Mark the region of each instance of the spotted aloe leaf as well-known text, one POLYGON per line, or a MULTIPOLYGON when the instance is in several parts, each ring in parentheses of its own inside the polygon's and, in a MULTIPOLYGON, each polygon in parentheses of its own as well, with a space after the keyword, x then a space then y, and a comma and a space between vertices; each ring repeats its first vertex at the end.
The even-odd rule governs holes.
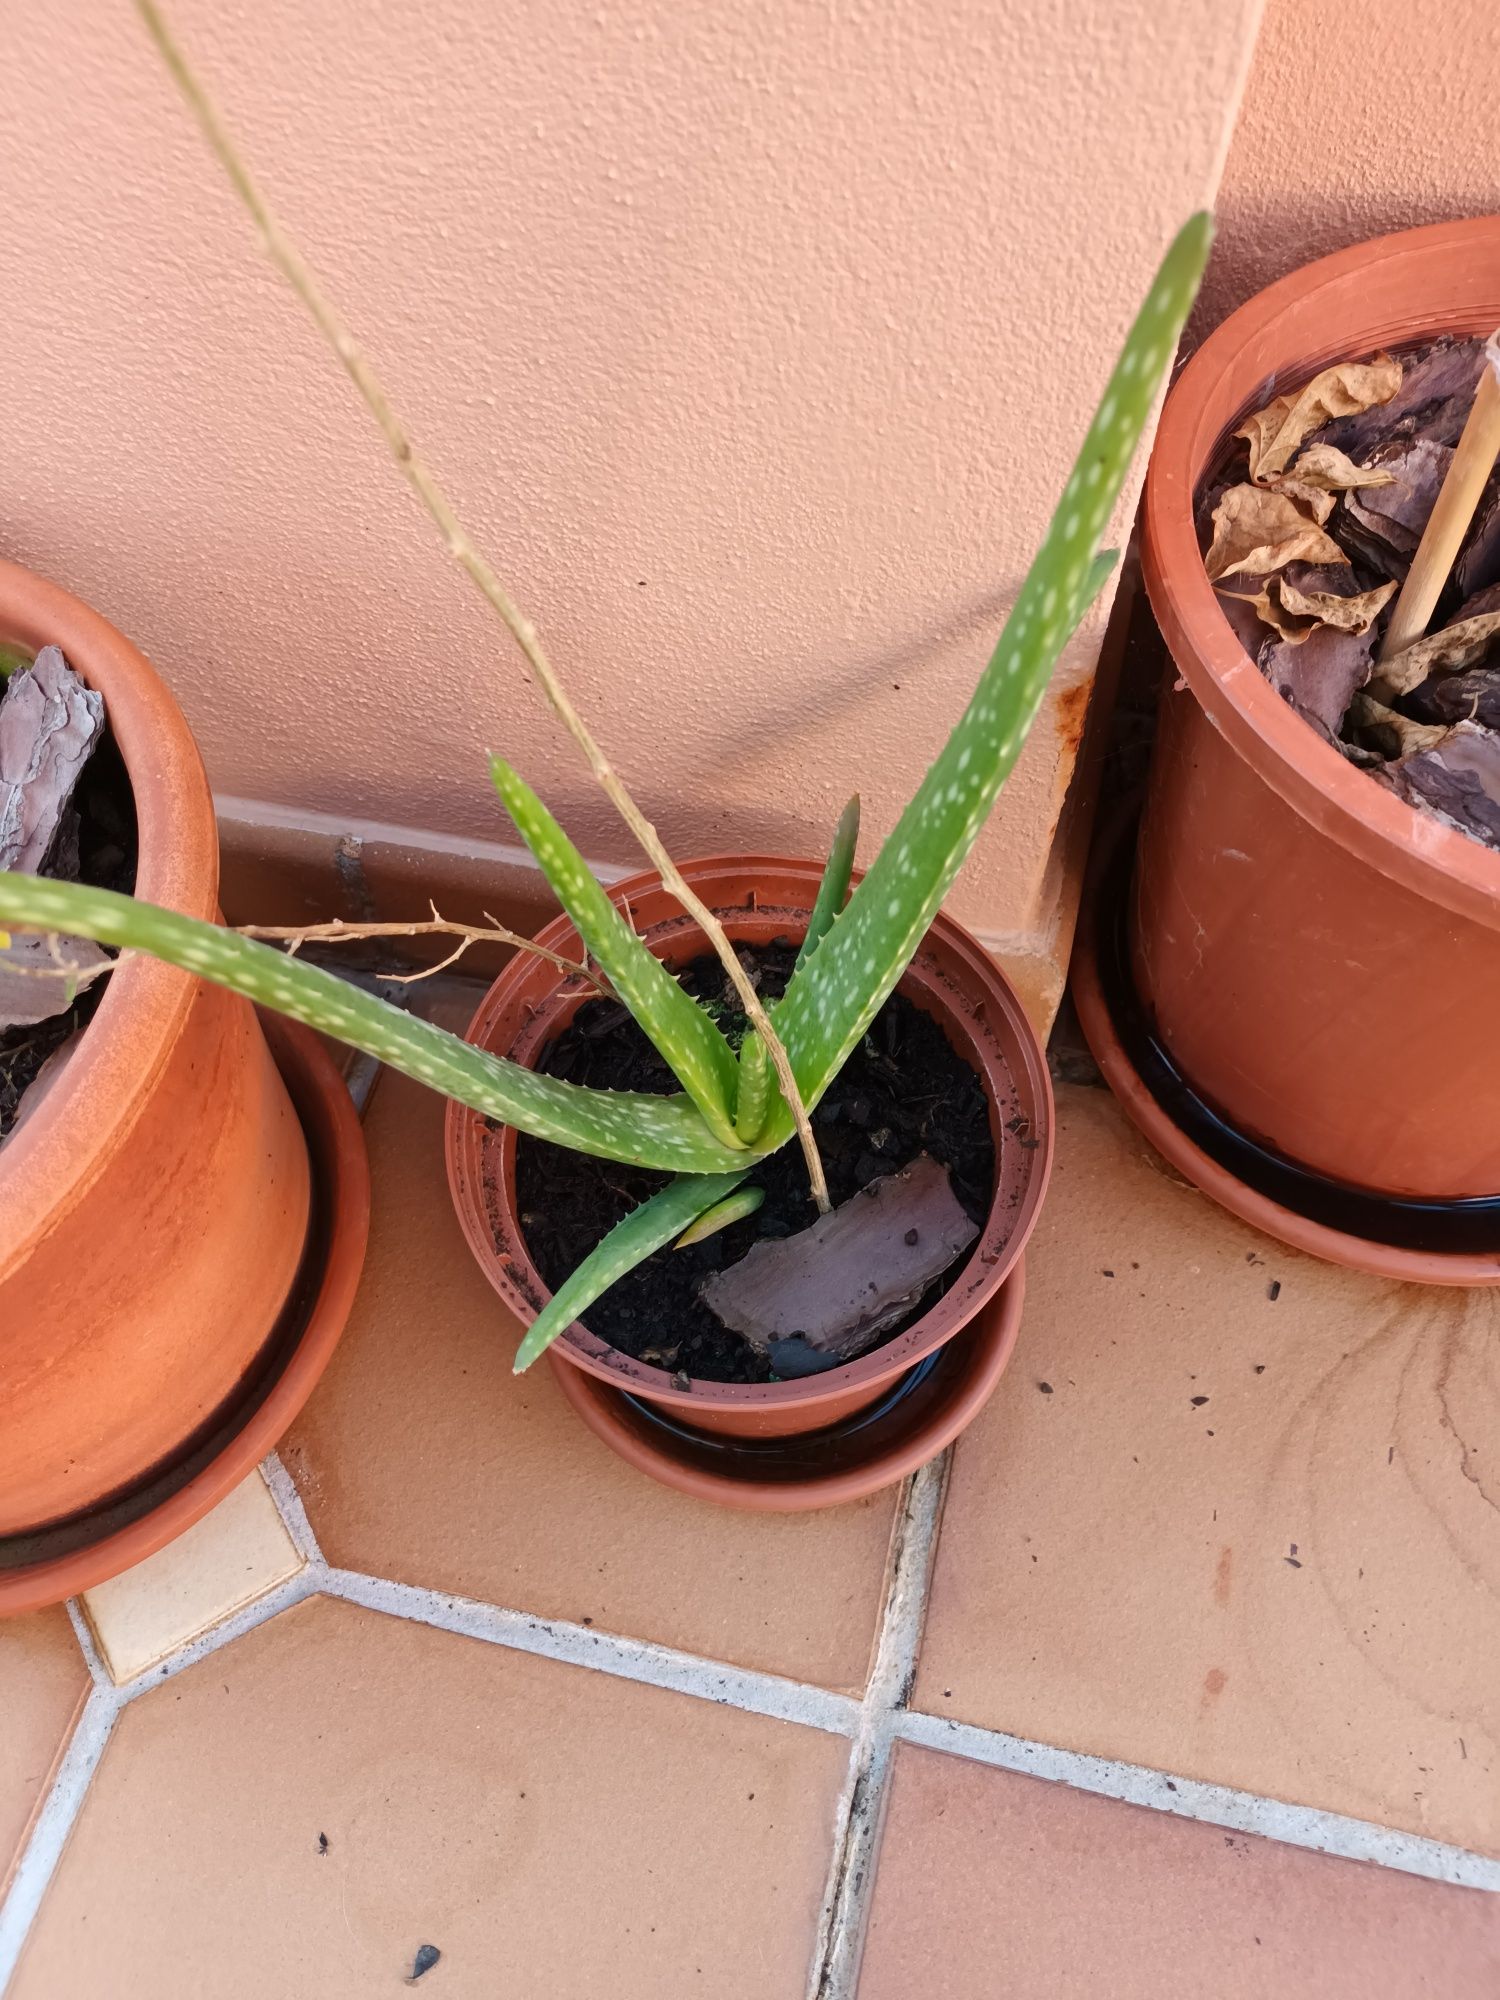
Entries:
POLYGON ((856 793, 845 807, 840 817, 797 961, 799 965, 810 957, 845 905, 857 845, 860 821, 860 798, 856 793))
POLYGON ((764 1127, 771 1104, 773 1070, 766 1045, 758 1033, 752 1029, 747 1031, 740 1049, 738 1092, 735 1115, 736 1135, 745 1146, 754 1145, 764 1127))
MULTIPOLYGON (((1095 553, 1197 289, 1213 234, 1210 217, 1195 216, 1173 241, 1128 337, 1044 540, 973 697, 949 739, 835 925, 796 973, 773 1016, 805 1101, 815 1103, 858 1042, 909 963, 986 818, 1022 743, 1058 656, 1109 571, 1095 553)), ((790 1119, 779 1103, 763 1135, 767 1144, 785 1136, 790 1119)))
POLYGON ((491 777, 503 803, 589 951, 604 972, 617 994, 683 1085, 714 1134, 727 1146, 737 1146, 733 1113, 737 1089, 737 1060, 725 1036, 625 921, 571 841, 530 787, 501 759, 491 757, 491 777))
MULTIPOLYGON (((811 955, 843 907, 848 893, 860 822, 860 800, 857 793, 847 804, 840 817, 797 961, 799 965, 811 955)), ((739 1052, 739 1077, 735 1111, 735 1132, 744 1145, 753 1145, 766 1125, 774 1090, 773 1070, 765 1044, 758 1034, 752 1031, 746 1033, 739 1052)))
POLYGON ((584 1153, 667 1171, 713 1175, 744 1169, 747 1153, 718 1141, 687 1098, 595 1091, 543 1075, 474 1047, 322 970, 228 931, 115 893, 0 870, 0 926, 59 933, 150 953, 358 1048, 465 1105, 541 1138, 584 1153))
POLYGON ((513 1372, 523 1373, 563 1331, 573 1324, 604 1291, 661 1247, 679 1237, 686 1227, 729 1196, 750 1168, 735 1173, 681 1176, 633 1210, 605 1236, 592 1253, 571 1273, 530 1326, 517 1351, 513 1372))
POLYGON ((673 1249, 683 1249, 701 1242, 757 1212, 765 1201, 765 1189, 757 1184, 740 1187, 716 1202, 697 1217, 674 1241, 673 1249))

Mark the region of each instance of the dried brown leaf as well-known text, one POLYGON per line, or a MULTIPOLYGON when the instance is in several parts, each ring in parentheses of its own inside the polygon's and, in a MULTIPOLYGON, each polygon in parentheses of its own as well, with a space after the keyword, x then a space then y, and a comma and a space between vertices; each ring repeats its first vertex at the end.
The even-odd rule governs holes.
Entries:
POLYGON ((1315 443, 1307 445, 1285 476, 1275 482, 1281 490, 1289 490, 1292 485, 1334 492, 1393 483, 1394 474, 1380 465, 1358 466, 1343 452, 1328 444, 1315 443))
POLYGON ((1302 591, 1284 576, 1275 579, 1280 611, 1292 621, 1306 620, 1358 635, 1370 630, 1384 606, 1396 592, 1397 584, 1390 581, 1355 595, 1322 591, 1302 591))
POLYGON ((1483 339, 1440 339, 1419 353, 1404 357, 1401 388, 1389 402, 1334 422, 1321 442, 1329 443, 1358 461, 1364 461, 1375 447, 1396 438, 1409 438, 1419 434, 1441 444, 1454 445, 1459 439, 1485 364, 1483 339))
POLYGON ((1481 664, 1500 633, 1500 609, 1458 621, 1422 638, 1380 665, 1379 680, 1382 688, 1395 695, 1406 695, 1432 674, 1456 674, 1481 664))
POLYGON ((1280 396, 1245 420, 1234 434, 1249 441, 1251 480, 1261 484, 1284 472, 1304 440, 1333 419, 1353 415, 1390 400, 1401 386, 1402 366, 1390 356, 1382 353, 1368 362, 1339 363, 1325 369, 1296 393, 1280 396))
POLYGON ((1451 725, 1425 723, 1414 720, 1387 706, 1366 690, 1358 690, 1353 696, 1347 716, 1348 725, 1366 736, 1375 736, 1377 746, 1386 757, 1396 759, 1433 749, 1447 737, 1451 725))
POLYGON ((1213 539, 1204 561, 1209 576, 1214 581, 1233 575, 1267 575, 1294 561, 1343 565, 1349 560, 1338 544, 1287 495, 1252 485, 1240 485, 1227 490, 1213 514, 1213 539))
POLYGON ((1305 483, 1290 474, 1271 482, 1267 490, 1278 492, 1291 499, 1300 509, 1320 526, 1326 524, 1334 509, 1338 496, 1334 490, 1305 483))

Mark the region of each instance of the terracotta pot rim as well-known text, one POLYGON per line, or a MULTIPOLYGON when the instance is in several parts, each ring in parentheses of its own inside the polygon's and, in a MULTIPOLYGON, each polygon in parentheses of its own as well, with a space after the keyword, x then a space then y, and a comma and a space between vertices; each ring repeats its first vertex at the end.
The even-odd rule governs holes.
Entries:
POLYGON ((275 1015, 263 1014, 262 1025, 307 1137, 313 1166, 322 1183, 328 1216, 326 1247, 320 1279, 303 1328, 282 1369, 240 1429, 203 1467, 138 1518, 69 1553, 0 1573, 0 1617, 17 1615, 65 1600, 146 1559, 202 1518, 272 1450, 298 1415, 330 1360, 352 1309, 364 1261, 370 1218, 370 1173, 361 1122, 342 1077, 316 1034, 275 1015))
MULTIPOLYGON (((55 642, 86 683, 100 691, 134 793, 139 845, 136 891, 143 898, 210 921, 217 916, 218 844, 211 794, 198 750, 174 699, 142 653, 98 613, 59 586, 14 563, 0 560, 0 638, 35 648, 55 642)), ((113 973, 76 1052, 38 1110, 0 1151, 0 1278, 12 1269, 85 1192, 126 1139, 179 1033, 194 991, 192 976, 142 955, 128 954, 113 973)))
MULTIPOLYGON (((557 1339, 553 1352, 603 1381, 684 1413, 811 1409, 867 1388, 873 1393, 952 1337, 999 1290, 1019 1261, 1038 1216, 1051 1171, 1055 1126, 1046 1056, 1015 991, 998 965, 957 921, 940 911, 930 931, 960 962, 1010 1029, 1024 1059, 1026 1092, 1041 1112, 1019 1203, 1003 1216, 1004 1174, 997 1178, 994 1202, 968 1265, 948 1293, 902 1335, 845 1366, 808 1378, 771 1384, 733 1384, 694 1379, 688 1391, 675 1388, 669 1371, 636 1361, 575 1326, 557 1339), (997 1254, 987 1263, 982 1258, 987 1240, 1004 1230, 997 1254)), ((445 1135, 450 1187, 466 1238, 490 1280, 518 1313, 536 1310, 508 1281, 506 1266, 471 1195, 480 1178, 472 1152, 482 1121, 459 1105, 449 1103, 445 1135)), ((692 887, 708 897, 706 884, 722 876, 752 886, 767 874, 795 875, 809 892, 815 891, 823 864, 798 857, 730 853, 697 858, 681 866, 692 887)), ((487 1031, 517 985, 530 980, 555 1002, 564 980, 546 963, 517 954, 487 991, 466 1034, 485 1047, 487 1031)), ((924 948, 901 985, 924 992, 939 1015, 957 1013, 956 995, 931 965, 924 948)), ((548 1295, 529 1258, 514 1210, 512 1174, 507 1173, 499 1190, 502 1218, 536 1293, 548 1295)), ((511 1045, 519 1061, 538 1051, 552 1029, 541 1000, 526 1029, 511 1045)), ((565 954, 577 954, 581 943, 565 915, 538 932, 536 942, 565 954)), ((661 886, 655 871, 643 871, 610 887, 614 900, 633 901, 661 886)), ((799 907, 767 899, 755 906, 758 917, 806 915, 811 894, 799 907)), ((697 928, 685 914, 650 930, 697 928)), ((996 1042, 989 1066, 1013 1075, 996 1042)), ((722 911, 736 907, 717 893, 708 899, 722 911)), ((981 1035, 994 1035, 988 1022, 981 1020, 981 1035)))
POLYGON ((1084 1037, 1109 1089, 1137 1129, 1172 1167, 1225 1210, 1268 1236, 1323 1261, 1401 1282, 1477 1288, 1500 1285, 1500 1253, 1429 1252, 1380 1242, 1323 1224, 1259 1192, 1209 1155, 1173 1121, 1139 1073, 1117 1027, 1099 967, 1099 904, 1110 878, 1109 861, 1126 834, 1131 815, 1121 813, 1100 830, 1085 887, 1069 974, 1069 987, 1084 1037))
POLYGON ((775 1481, 731 1477, 677 1457, 631 1424, 621 1410, 622 1392, 556 1354, 549 1357, 558 1386, 584 1424, 631 1465, 670 1488, 721 1505, 757 1512, 808 1512, 853 1502, 890 1486, 930 1461, 962 1432, 988 1402, 1012 1358, 1020 1330, 1025 1289, 1024 1253, 999 1291, 949 1343, 973 1342, 972 1364, 949 1396, 925 1413, 913 1428, 857 1464, 802 1478, 775 1481))
POLYGON ((1432 309, 1414 334, 1409 315, 1398 330, 1404 343, 1446 332, 1492 332, 1494 308, 1455 303, 1455 275, 1476 264, 1500 265, 1500 214, 1438 224, 1379 237, 1308 264, 1260 292, 1230 315, 1198 348, 1166 399, 1147 474, 1142 521, 1142 562, 1149 598, 1175 665, 1214 725, 1267 784, 1303 818, 1366 864, 1455 913, 1500 929, 1500 856, 1452 828, 1426 818, 1371 781, 1303 722, 1266 681, 1228 624, 1204 569, 1193 518, 1195 490, 1239 417, 1275 391, 1279 380, 1298 380, 1340 356, 1380 346, 1379 326, 1351 333, 1345 304, 1373 264, 1396 260, 1429 277, 1432 309), (1270 373, 1247 357, 1275 348, 1278 322, 1321 294, 1328 298, 1327 335, 1313 351, 1298 353, 1270 373), (1225 409, 1224 383, 1235 385, 1233 410, 1225 409))

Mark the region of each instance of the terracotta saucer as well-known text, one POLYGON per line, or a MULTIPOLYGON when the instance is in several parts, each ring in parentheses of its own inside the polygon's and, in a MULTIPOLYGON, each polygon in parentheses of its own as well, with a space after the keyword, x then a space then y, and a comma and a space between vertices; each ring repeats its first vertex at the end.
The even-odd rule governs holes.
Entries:
POLYGON ((678 1491, 749 1511, 801 1512, 844 1504, 894 1484, 938 1454, 973 1420, 991 1396, 1010 1359, 1019 1333, 1025 1282, 1023 1258, 996 1297, 964 1329, 893 1384, 880 1401, 824 1429, 791 1436, 755 1439, 698 1431, 558 1357, 548 1357, 560 1389, 585 1424, 631 1465, 678 1491))
POLYGON ((1407 1282, 1471 1287, 1500 1285, 1500 1199, 1430 1202, 1395 1197, 1329 1180, 1274 1152, 1229 1124, 1178 1069, 1140 1004, 1130 972, 1129 937, 1133 817, 1126 815, 1100 838, 1083 902, 1070 973, 1070 989, 1083 1034, 1105 1080, 1132 1121, 1166 1161, 1217 1203, 1255 1228, 1297 1249, 1341 1266, 1407 1282))
POLYGON ((273 1449, 302 1408, 333 1352, 353 1303, 364 1260, 370 1213, 369 1167, 359 1117, 338 1070, 316 1035, 301 1027, 264 1013, 262 1025, 303 1126, 311 1155, 315 1207, 301 1269, 276 1330, 226 1417, 176 1462, 121 1499, 32 1533, 0 1538, 0 1616, 16 1615, 61 1601, 118 1574, 156 1552, 204 1516, 273 1449))

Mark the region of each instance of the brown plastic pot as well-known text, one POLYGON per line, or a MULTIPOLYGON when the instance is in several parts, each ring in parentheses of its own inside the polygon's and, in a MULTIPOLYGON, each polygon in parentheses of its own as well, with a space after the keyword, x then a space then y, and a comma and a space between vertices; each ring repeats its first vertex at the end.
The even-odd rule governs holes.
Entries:
MULTIPOLYGON (((906 1332, 864 1357, 815 1377, 756 1386, 693 1380, 686 1390, 674 1386, 670 1373, 617 1352, 577 1322, 551 1348, 552 1355, 705 1431, 752 1437, 780 1436, 821 1429, 875 1401, 885 1387, 957 1334, 995 1296, 1019 1260, 1037 1217, 1050 1169, 1054 1124, 1050 1084, 1043 1050, 1012 987, 979 944, 952 919, 940 913, 901 984, 902 993, 938 1020, 950 1043, 983 1077, 998 1160, 997 1188, 979 1240, 962 1272, 938 1303, 906 1332)), ((450 1185, 464 1234, 485 1273, 512 1311, 526 1323, 549 1295, 527 1252, 515 1206, 515 1131, 490 1131, 479 1116, 450 1103, 445 1134, 450 1185)), ((734 940, 754 946, 803 935, 822 869, 811 861, 730 855, 691 862, 682 871, 734 940)), ((531 1065, 589 996, 562 981, 555 967, 531 954, 517 954, 488 992, 467 1032, 470 1042, 531 1065)), ((702 932, 649 873, 612 889, 653 951, 671 965, 683 965, 708 950, 702 932)), ((578 955, 582 946, 570 922, 559 918, 536 941, 559 953, 578 955)))
POLYGON ((1181 679, 1166 691, 1133 883, 1131 961, 1137 992, 1180 1073, 1238 1131, 1317 1175, 1385 1196, 1445 1202, 1500 1193, 1500 855, 1413 811, 1358 770, 1298 718, 1259 673, 1224 618, 1205 573, 1193 521, 1193 496, 1241 416, 1333 360, 1412 344, 1442 333, 1487 333, 1500 323, 1500 216, 1384 236, 1309 265, 1264 291, 1228 318, 1194 355, 1166 401, 1146 482, 1142 558, 1150 601, 1181 679))
MULTIPOLYGON (((225 1417, 273 1333, 298 1271, 309 1226, 309 1156, 301 1128, 250 1003, 142 955, 127 955, 111 975, 97 1010, 58 1081, 0 1151, 0 1535, 23 1534, 117 1500, 182 1458, 225 1417)), ((212 803, 201 761, 181 712, 143 655, 99 615, 59 588, 15 565, 0 562, 0 638, 33 648, 56 642, 84 681, 100 692, 133 789, 140 842, 136 886, 140 897, 210 921, 217 916, 218 846, 212 803)))
POLYGON ((792 1437, 768 1455, 765 1440, 749 1441, 666 1429, 642 1404, 567 1361, 548 1356, 562 1392, 583 1423, 631 1465, 670 1488, 718 1504, 753 1512, 806 1512, 847 1504, 899 1482, 945 1449, 983 1410, 1011 1359, 1020 1330, 1025 1285, 1023 1257, 997 1294, 939 1354, 935 1374, 874 1419, 858 1415, 854 1423, 792 1437))

